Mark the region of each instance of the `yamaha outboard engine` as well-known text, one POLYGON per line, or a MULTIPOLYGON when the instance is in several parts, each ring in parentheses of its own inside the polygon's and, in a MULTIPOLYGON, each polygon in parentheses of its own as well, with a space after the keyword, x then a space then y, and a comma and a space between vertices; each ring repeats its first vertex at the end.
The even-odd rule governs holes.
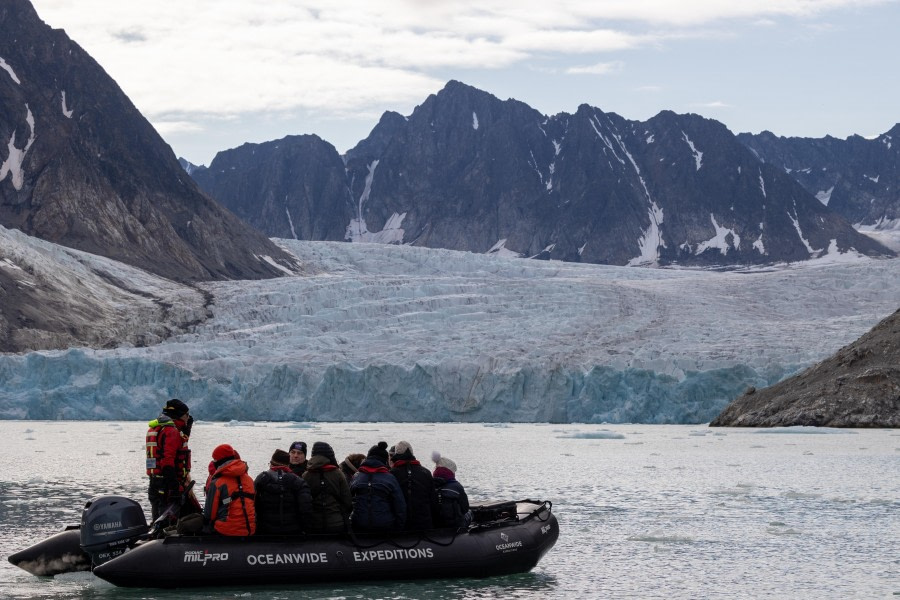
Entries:
POLYGON ((100 565, 123 553, 141 536, 147 533, 149 529, 142 507, 131 499, 119 496, 99 496, 87 502, 82 514, 80 533, 80 546, 90 557, 94 566, 100 565))

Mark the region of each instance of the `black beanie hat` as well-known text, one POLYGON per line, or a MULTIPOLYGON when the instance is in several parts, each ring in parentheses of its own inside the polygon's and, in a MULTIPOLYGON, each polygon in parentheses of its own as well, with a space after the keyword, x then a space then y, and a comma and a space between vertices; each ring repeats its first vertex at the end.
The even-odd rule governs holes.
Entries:
POLYGON ((381 441, 376 445, 371 447, 368 452, 367 458, 374 458, 380 461, 386 465, 389 459, 387 449, 387 442, 381 441))
POLYGON ((318 441, 313 444, 312 449, 311 456, 324 456, 332 462, 336 464, 336 459, 335 454, 331 446, 324 442, 318 441))
POLYGON ((290 455, 285 450, 277 449, 273 454, 270 462, 274 465, 278 465, 285 466, 289 465, 290 461, 290 455))
POLYGON ((164 406, 162 412, 169 417, 176 418, 181 416, 189 412, 188 406, 183 402, 178 399, 170 399, 164 406))

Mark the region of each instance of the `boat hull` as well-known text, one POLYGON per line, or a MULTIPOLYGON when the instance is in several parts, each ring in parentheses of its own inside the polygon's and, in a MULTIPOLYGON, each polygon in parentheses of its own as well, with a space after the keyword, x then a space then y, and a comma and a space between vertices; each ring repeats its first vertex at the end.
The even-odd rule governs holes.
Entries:
POLYGON ((10 563, 34 575, 41 576, 50 576, 73 571, 85 571, 91 569, 91 557, 83 551, 80 545, 80 528, 72 527, 56 534, 28 548, 10 555, 8 559, 10 563))
POLYGON ((230 585, 292 585, 317 582, 398 579, 480 577, 526 572, 532 569, 557 540, 559 533, 558 524, 547 503, 518 503, 519 520, 476 526, 463 533, 439 530, 386 537, 373 535, 284 537, 280 536, 255 536, 247 538, 216 536, 175 536, 145 542, 93 570, 96 575, 118 586, 131 587, 184 587, 230 585))

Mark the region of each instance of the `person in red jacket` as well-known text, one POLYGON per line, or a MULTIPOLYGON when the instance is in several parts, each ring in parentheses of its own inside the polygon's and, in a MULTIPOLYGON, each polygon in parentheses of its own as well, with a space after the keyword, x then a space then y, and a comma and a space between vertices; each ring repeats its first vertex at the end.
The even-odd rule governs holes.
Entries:
POLYGON ((215 470, 210 477, 203 516, 207 531, 230 536, 249 536, 256 532, 255 497, 254 481, 248 474, 248 464, 241 460, 239 454, 229 444, 221 444, 213 450, 212 457, 215 470))
MULTIPOLYGON (((146 455, 146 471, 149 478, 148 496, 150 501, 153 522, 173 503, 182 504, 182 495, 190 481, 190 451, 188 447, 188 440, 193 422, 188 406, 178 399, 170 399, 164 406, 160 415, 149 423, 145 441, 146 455)), ((186 503, 189 510, 180 512, 193 512, 195 507, 199 511, 199 505, 195 499, 190 503, 186 503)))

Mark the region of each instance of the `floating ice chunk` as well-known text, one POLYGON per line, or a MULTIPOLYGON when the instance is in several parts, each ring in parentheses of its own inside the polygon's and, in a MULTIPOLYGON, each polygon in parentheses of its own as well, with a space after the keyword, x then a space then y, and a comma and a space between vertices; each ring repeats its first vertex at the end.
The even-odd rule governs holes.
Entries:
POLYGON ((753 431, 757 434, 824 434, 847 435, 857 435, 856 431, 847 429, 807 426, 790 426, 788 427, 782 427, 762 428, 753 431))
POLYGON ((649 542, 656 543, 677 544, 694 543, 698 540, 692 537, 683 535, 667 535, 659 533, 651 533, 644 535, 635 535, 627 537, 627 541, 649 542))
POLYGON ((624 434, 606 430, 591 432, 580 432, 569 435, 557 436, 559 438, 584 439, 625 439, 624 434))

